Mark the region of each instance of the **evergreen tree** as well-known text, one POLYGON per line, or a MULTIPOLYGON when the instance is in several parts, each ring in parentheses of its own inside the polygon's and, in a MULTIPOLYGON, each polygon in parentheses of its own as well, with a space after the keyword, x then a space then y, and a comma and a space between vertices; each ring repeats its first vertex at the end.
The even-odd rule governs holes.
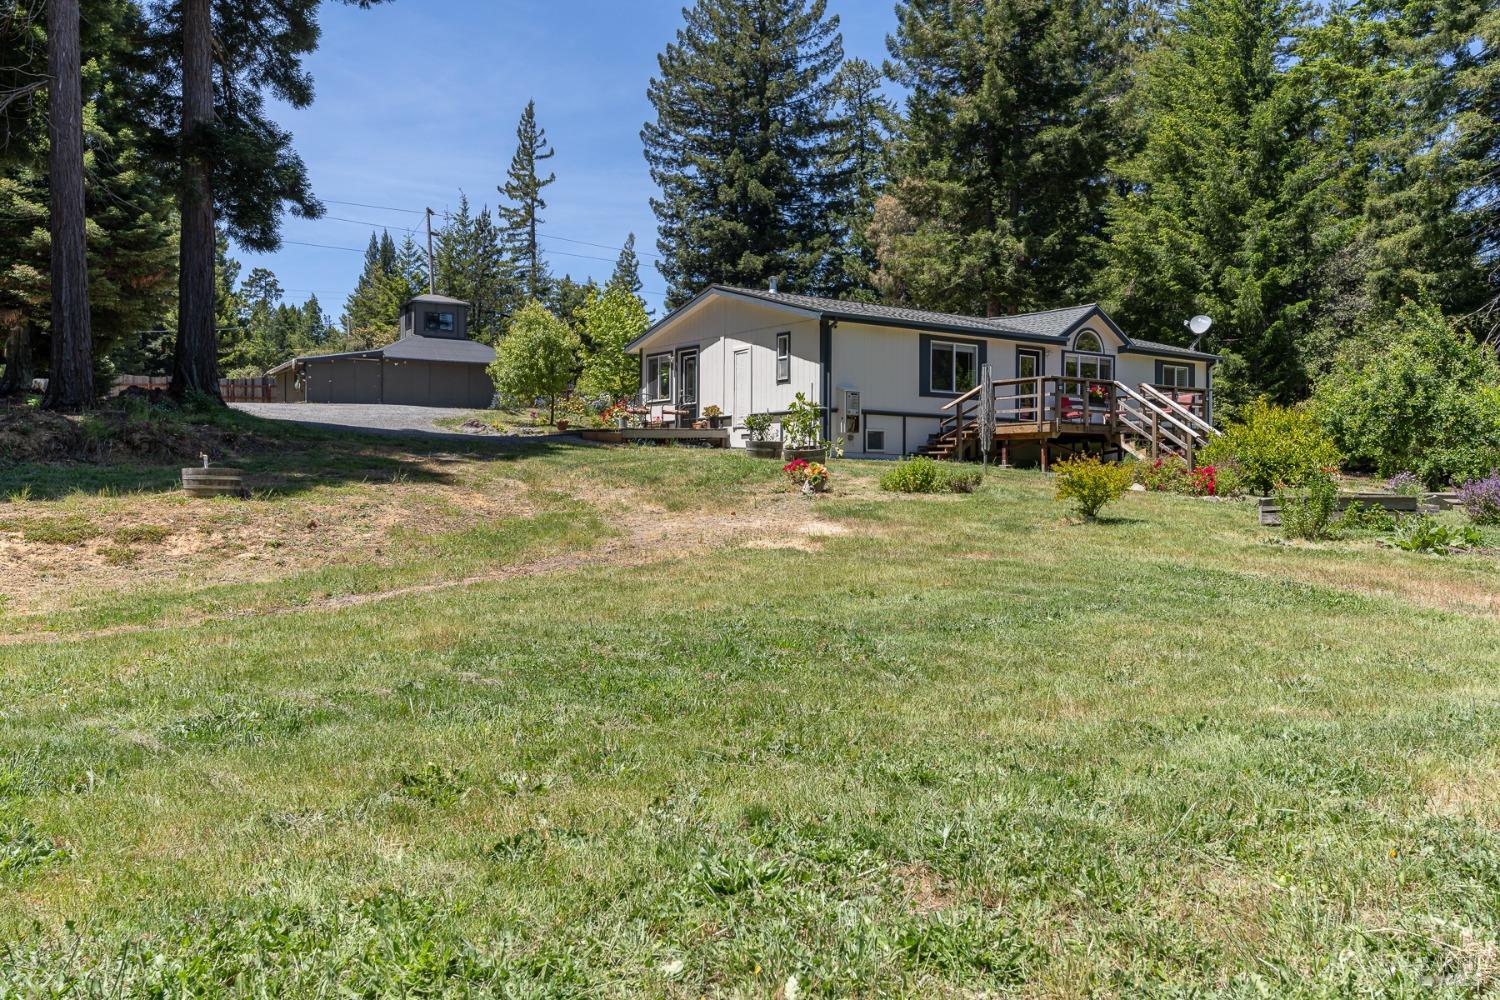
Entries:
POLYGON ((350 350, 368 349, 389 343, 395 339, 398 331, 400 306, 409 298, 413 287, 426 291, 425 272, 419 276, 405 269, 414 267, 413 250, 405 248, 408 243, 415 249, 415 244, 409 233, 400 251, 387 230, 378 237, 372 234, 366 250, 364 266, 355 288, 346 303, 344 316, 345 346, 350 350))
MULTIPOLYGON (((172 388, 175 396, 196 393, 217 399, 214 248, 219 224, 241 245, 256 251, 274 251, 280 244, 279 225, 284 208, 306 217, 318 217, 323 209, 311 193, 304 165, 291 146, 291 136, 265 113, 267 95, 296 109, 308 106, 313 98, 312 82, 302 62, 318 46, 317 0, 151 0, 151 30, 141 49, 151 65, 151 88, 140 87, 150 101, 162 159, 175 164, 181 217, 178 326, 172 388)), ((341 0, 345 4, 367 8, 383 0, 341 0)))
POLYGON ((874 245, 869 234, 877 200, 885 187, 890 167, 889 145, 899 115, 893 103, 880 92, 882 76, 876 67, 861 59, 849 59, 840 69, 835 82, 835 98, 844 127, 836 147, 833 168, 846 172, 848 179, 833 210, 839 240, 826 284, 836 294, 872 297, 871 276, 877 263, 874 245))
POLYGON ((508 265, 499 230, 488 207, 473 215, 467 196, 461 195, 458 209, 436 235, 434 255, 437 288, 440 293, 470 302, 469 333, 474 339, 491 344, 498 342, 504 319, 520 296, 513 269, 508 265))
POLYGON ((554 281, 544 304, 551 313, 565 322, 576 332, 582 333, 581 313, 584 308, 600 291, 598 284, 592 278, 582 282, 576 281, 566 274, 562 279, 554 281))
POLYGON ((1315 231, 1318 174, 1324 172, 1310 140, 1315 124, 1311 107, 1283 72, 1300 12, 1295 0, 1189 0, 1180 9, 1169 40, 1154 51, 1147 65, 1143 103, 1148 137, 1142 151, 1119 168, 1127 191, 1109 205, 1109 230, 1100 282, 1104 300, 1125 327, 1146 338, 1180 339, 1182 321, 1200 311, 1215 318, 1211 346, 1228 347, 1237 355, 1220 375, 1222 402, 1263 392, 1284 403, 1301 397, 1309 381, 1300 341, 1310 321, 1318 253, 1315 231), (1245 380, 1237 389, 1231 383, 1237 370, 1245 380))
POLYGON ((545 131, 537 124, 534 101, 529 101, 521 116, 516 132, 518 145, 508 172, 506 183, 498 189, 509 202, 501 204, 499 211, 504 225, 503 244, 519 272, 523 292, 528 297, 539 300, 546 296, 550 279, 539 243, 539 229, 544 221, 540 214, 548 207, 542 192, 557 179, 551 172, 544 179, 538 172, 541 165, 554 156, 556 151, 547 143, 545 131))
POLYGON ((79 411, 94 404, 93 344, 89 306, 84 173, 84 107, 79 0, 50 0, 47 11, 49 158, 51 333, 52 347, 47 390, 41 403, 45 409, 79 411))
POLYGON ((608 286, 622 288, 634 296, 638 296, 643 286, 640 276, 640 262, 635 248, 636 238, 635 233, 629 233, 619 254, 608 286))
POLYGON ((1117 111, 1124 86, 1129 34, 1136 24, 1134 7, 1096 0, 1035 3, 1024 0, 904 0, 897 6, 898 28, 890 43, 893 60, 887 68, 909 91, 892 192, 896 202, 881 221, 877 283, 886 296, 945 311, 996 315, 1054 306, 1076 300, 1090 279, 1088 255, 1109 189, 1108 161, 1117 151, 1124 130, 1117 111))
POLYGON ((848 177, 832 168, 841 124, 833 114, 833 76, 843 57, 838 17, 826 17, 826 0, 698 0, 684 11, 685 24, 658 59, 659 73, 647 90, 657 118, 641 131, 652 179, 662 190, 651 202, 659 224, 660 269, 669 284, 668 307, 678 306, 712 282, 762 287, 771 277, 782 277, 791 289, 823 292, 834 238, 831 206, 848 177))

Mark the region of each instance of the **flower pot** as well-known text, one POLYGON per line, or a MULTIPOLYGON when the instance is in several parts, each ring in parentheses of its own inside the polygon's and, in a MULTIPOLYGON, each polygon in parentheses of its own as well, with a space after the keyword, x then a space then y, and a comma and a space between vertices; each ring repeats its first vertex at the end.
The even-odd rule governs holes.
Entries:
POLYGON ((557 429, 562 432, 566 432, 569 427, 569 421, 565 420, 558 420, 556 423, 557 429))
POLYGON ((747 454, 752 457, 768 459, 780 459, 782 446, 780 441, 748 441, 746 445, 747 454))
POLYGON ((808 462, 827 463, 827 447, 816 447, 794 448, 789 446, 784 449, 784 458, 789 462, 800 459, 808 462))

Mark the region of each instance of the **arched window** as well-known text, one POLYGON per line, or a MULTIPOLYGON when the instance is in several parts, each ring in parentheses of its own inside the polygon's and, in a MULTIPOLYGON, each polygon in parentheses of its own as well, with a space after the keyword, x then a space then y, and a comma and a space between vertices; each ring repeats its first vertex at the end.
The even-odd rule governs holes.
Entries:
POLYGON ((1090 330, 1084 330, 1075 338, 1074 351, 1099 354, 1103 353, 1103 346, 1101 340, 1097 334, 1090 330))

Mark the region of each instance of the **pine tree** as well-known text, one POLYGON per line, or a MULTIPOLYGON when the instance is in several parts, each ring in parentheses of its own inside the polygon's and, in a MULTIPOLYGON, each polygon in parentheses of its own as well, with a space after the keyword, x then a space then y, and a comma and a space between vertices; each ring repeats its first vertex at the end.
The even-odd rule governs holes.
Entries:
POLYGON ((500 234, 488 206, 473 215, 467 196, 461 196, 458 210, 449 217, 445 226, 436 235, 434 257, 438 292, 470 302, 469 333, 475 339, 492 345, 498 341, 505 316, 512 312, 521 295, 512 267, 508 265, 500 234))
POLYGON ((891 193, 897 203, 881 219, 878 284, 887 296, 942 310, 993 315, 1050 307, 1076 300, 1089 280, 1088 254, 1109 188, 1108 163, 1121 143, 1122 125, 1116 112, 1124 86, 1128 36, 1135 23, 1135 9, 1095 0, 1035 3, 1024 0, 904 0, 897 6, 898 28, 891 40, 891 73, 910 91, 891 193))
POLYGON ((498 189, 510 203, 502 203, 499 209, 504 229, 503 246, 519 271, 523 293, 530 298, 539 300, 545 298, 550 280, 539 242, 539 230, 544 221, 540 215, 548 207, 542 193, 557 177, 550 172, 544 179, 538 172, 541 165, 554 156, 556 151, 547 143, 545 131, 537 124, 534 101, 529 101, 521 116, 516 132, 518 146, 509 169, 506 183, 498 189))
POLYGON ((869 234, 877 200, 885 188, 890 168, 890 141, 899 115, 893 103, 880 92, 882 76, 878 68, 861 59, 849 59, 840 69, 835 82, 835 97, 844 126, 834 153, 832 168, 848 175, 833 211, 836 222, 838 243, 825 284, 838 296, 874 297, 870 279, 877 263, 874 245, 869 234))
POLYGON ((1146 66, 1143 103, 1148 138, 1142 151, 1119 168, 1127 192, 1109 205, 1107 242, 1099 282, 1106 304, 1125 327, 1143 337, 1170 341, 1181 336, 1181 322, 1201 311, 1216 320, 1210 346, 1229 346, 1239 358, 1222 371, 1220 402, 1263 392, 1287 403, 1304 394, 1309 376, 1298 343, 1308 328, 1316 263, 1313 209, 1317 157, 1313 156, 1311 106, 1289 82, 1283 70, 1299 14, 1295 0, 1186 0, 1168 41, 1154 51, 1146 66), (1229 383, 1242 362, 1245 381, 1237 388, 1229 383))
POLYGON ((647 88, 657 119, 644 125, 642 137, 652 178, 661 190, 651 203, 659 224, 660 269, 669 283, 668 307, 676 307, 711 283, 760 286, 773 277, 783 278, 791 289, 822 292, 834 239, 830 205, 848 178, 830 169, 841 124, 833 114, 832 81, 843 54, 838 18, 826 16, 826 0, 699 0, 684 12, 685 23, 658 59, 659 73, 647 88))
MULTIPOLYGON (((365 255, 363 270, 345 306, 344 321, 346 346, 350 349, 368 349, 389 343, 396 338, 399 322, 399 309, 412 285, 413 277, 402 272, 402 255, 388 231, 383 231, 379 237, 372 233, 365 255)), ((419 287, 425 290, 426 280, 423 274, 419 287)))
POLYGON ((620 251, 608 286, 622 288, 630 294, 638 297, 643 286, 640 276, 640 264, 636 249, 636 237, 634 233, 630 233, 620 251))

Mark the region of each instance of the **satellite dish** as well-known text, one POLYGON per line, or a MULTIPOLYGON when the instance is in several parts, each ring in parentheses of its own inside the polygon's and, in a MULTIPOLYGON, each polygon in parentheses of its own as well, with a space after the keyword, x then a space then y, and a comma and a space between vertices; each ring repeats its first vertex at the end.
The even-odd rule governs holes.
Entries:
POLYGON ((1198 315, 1187 321, 1183 324, 1189 327, 1194 335, 1201 337, 1207 333, 1211 327, 1213 323, 1212 319, 1205 315, 1198 315))

